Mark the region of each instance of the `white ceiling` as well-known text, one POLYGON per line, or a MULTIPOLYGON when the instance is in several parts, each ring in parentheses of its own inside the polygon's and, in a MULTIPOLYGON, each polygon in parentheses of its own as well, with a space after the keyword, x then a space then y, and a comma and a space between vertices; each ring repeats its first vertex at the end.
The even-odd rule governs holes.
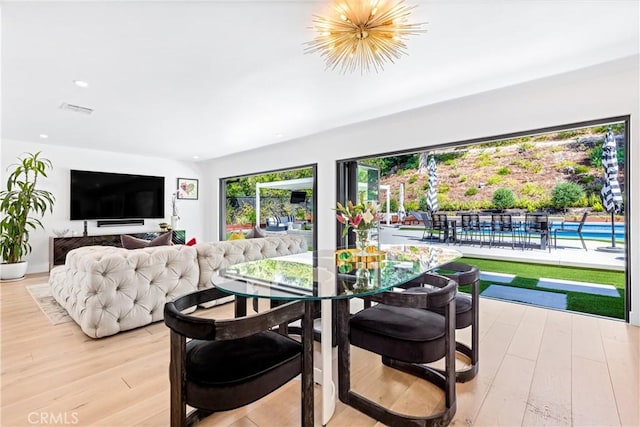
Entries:
POLYGON ((328 6, 326 1, 237 1, 171 2, 3 2, 2 11, 2 138, 148 155, 186 160, 214 158, 409 109, 637 54, 639 50, 639 0, 426 0, 406 0, 418 6, 412 14, 413 22, 426 22, 426 33, 408 39, 408 54, 378 74, 346 74, 326 70, 319 54, 304 54, 304 43, 313 39, 312 14, 322 14, 328 6), (96 109, 91 116, 69 112, 57 108, 64 102, 96 109), (72 80, 85 80, 91 85, 85 90, 74 85, 72 80), (49 134, 49 139, 41 140, 39 134, 49 134))

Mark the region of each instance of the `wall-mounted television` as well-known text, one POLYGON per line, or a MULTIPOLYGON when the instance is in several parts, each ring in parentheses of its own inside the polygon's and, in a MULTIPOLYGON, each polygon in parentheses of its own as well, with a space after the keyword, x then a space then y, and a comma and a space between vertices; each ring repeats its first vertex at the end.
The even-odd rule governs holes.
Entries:
POLYGON ((70 220, 129 219, 164 218, 164 199, 165 177, 100 172, 76 170, 70 170, 70 220))
POLYGON ((305 191, 292 191, 290 198, 290 203, 293 204, 298 203, 302 203, 306 202, 307 195, 305 191))

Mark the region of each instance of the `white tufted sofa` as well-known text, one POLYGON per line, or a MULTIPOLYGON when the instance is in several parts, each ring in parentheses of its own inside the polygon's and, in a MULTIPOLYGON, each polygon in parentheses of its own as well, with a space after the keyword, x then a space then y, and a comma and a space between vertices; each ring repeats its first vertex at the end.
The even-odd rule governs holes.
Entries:
POLYGON ((204 243, 191 247, 181 245, 153 247, 133 250, 104 246, 82 247, 69 252, 64 265, 51 269, 49 283, 54 297, 65 309, 86 335, 95 339, 163 320, 164 303, 180 295, 211 286, 219 270, 239 262, 304 252, 308 249, 306 241, 299 236, 277 236, 252 239, 204 243))

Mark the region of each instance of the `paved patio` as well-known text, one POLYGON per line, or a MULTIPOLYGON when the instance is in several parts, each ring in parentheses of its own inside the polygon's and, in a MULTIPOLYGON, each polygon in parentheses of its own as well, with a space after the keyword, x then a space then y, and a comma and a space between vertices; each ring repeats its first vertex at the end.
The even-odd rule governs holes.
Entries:
MULTIPOLYGON (((586 240, 588 251, 583 249, 579 240, 558 239, 557 248, 543 250, 535 248, 522 250, 519 246, 513 249, 509 246, 481 246, 477 244, 462 244, 452 243, 448 245, 458 250, 466 256, 472 257, 513 261, 524 261, 534 263, 604 269, 625 271, 625 252, 614 253, 598 251, 597 248, 606 247, 610 244, 603 242, 586 240)), ((422 240, 423 229, 419 226, 412 227, 402 226, 404 227, 382 225, 380 232, 380 242, 390 244, 413 244, 430 242, 430 244, 447 246, 447 243, 442 243, 435 240, 422 240)))

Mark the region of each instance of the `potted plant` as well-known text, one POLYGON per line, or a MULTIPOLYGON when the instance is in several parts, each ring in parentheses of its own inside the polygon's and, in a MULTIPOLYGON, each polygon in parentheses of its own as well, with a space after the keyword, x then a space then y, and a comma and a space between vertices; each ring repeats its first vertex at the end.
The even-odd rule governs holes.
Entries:
POLYGON ((47 176, 47 170, 53 167, 50 160, 39 157, 42 153, 38 152, 34 154, 28 153, 18 158, 19 162, 10 166, 5 188, 0 193, 0 214, 3 218, 0 222, 0 255, 2 259, 0 279, 5 280, 23 278, 27 269, 27 262, 22 259, 31 252, 31 246, 29 242, 29 232, 38 228, 44 228, 39 218, 43 216, 47 210, 52 212, 55 198, 51 192, 43 190, 37 188, 38 178, 47 176))

